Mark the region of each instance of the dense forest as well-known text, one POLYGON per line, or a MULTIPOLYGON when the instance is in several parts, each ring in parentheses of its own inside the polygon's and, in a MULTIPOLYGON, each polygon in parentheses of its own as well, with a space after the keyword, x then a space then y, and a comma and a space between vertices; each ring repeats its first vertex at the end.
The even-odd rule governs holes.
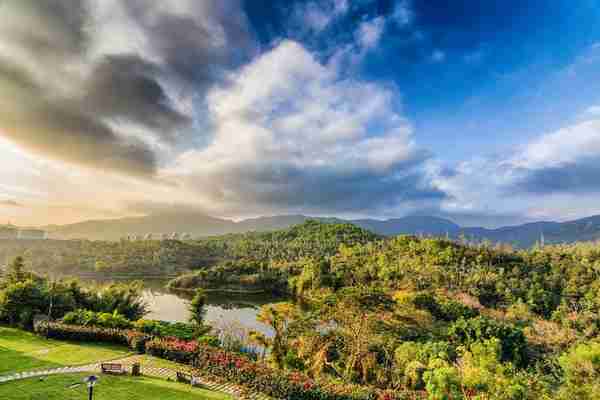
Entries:
POLYGON ((265 262, 269 260, 294 260, 304 257, 328 256, 334 254, 340 244, 366 243, 379 237, 376 235, 350 224, 322 224, 312 220, 288 229, 264 233, 252 232, 211 237, 199 240, 142 240, 136 241, 122 240, 118 242, 79 240, 50 240, 38 241, 4 240, 0 241, 0 265, 7 265, 14 257, 23 256, 28 268, 41 273, 57 273, 68 274, 97 273, 109 275, 120 274, 171 274, 204 268, 228 261, 238 262, 241 260, 255 262, 265 262))
MULTIPOLYGON (((270 360, 278 369, 303 371, 311 375, 340 382, 427 393, 431 399, 471 398, 484 399, 536 399, 540 398, 597 399, 600 388, 600 245, 593 243, 547 246, 518 251, 507 247, 484 244, 470 245, 443 239, 402 236, 390 239, 360 237, 354 244, 342 243, 332 254, 326 246, 311 255, 306 253, 259 252, 255 263, 231 262, 173 281, 172 286, 194 287, 232 277, 250 277, 292 292, 303 304, 284 303, 265 307, 261 314, 262 321, 274 327, 275 339, 255 334, 254 339, 271 349, 270 360)), ((250 251, 259 244, 245 242, 250 251)), ((319 224, 315 223, 310 228, 317 233, 319 224)))
MULTIPOLYGON (((160 249, 163 245, 176 250, 174 255, 189 257, 187 266, 198 270, 170 282, 173 288, 194 289, 225 285, 285 291, 294 295, 296 301, 266 305, 260 310, 259 319, 271 327, 275 335, 270 338, 252 331, 238 351, 255 343, 267 349, 265 362, 274 370, 300 373, 326 385, 355 385, 396 393, 392 398, 468 399, 597 399, 600 392, 600 245, 596 243, 538 246, 528 250, 515 250, 509 247, 466 243, 444 239, 407 236, 383 238, 349 224, 323 224, 313 220, 300 225, 277 232, 227 235, 194 242, 127 242, 112 244, 89 242, 82 245, 89 257, 89 268, 108 258, 106 254, 97 253, 113 246, 137 261, 142 269, 146 249, 160 249)), ((16 303, 7 302, 7 289, 0 297, 0 307, 16 303)), ((19 287, 13 287, 15 299, 27 294, 19 287)), ((91 304, 103 303, 99 298, 91 304)))
POLYGON ((188 242, 171 240, 159 241, 122 241, 118 242, 78 240, 40 240, 36 241, 4 240, 0 242, 0 265, 9 263, 16 256, 23 256, 28 268, 41 273, 78 274, 85 273, 118 274, 171 274, 214 263, 213 251, 209 247, 197 246, 188 242))

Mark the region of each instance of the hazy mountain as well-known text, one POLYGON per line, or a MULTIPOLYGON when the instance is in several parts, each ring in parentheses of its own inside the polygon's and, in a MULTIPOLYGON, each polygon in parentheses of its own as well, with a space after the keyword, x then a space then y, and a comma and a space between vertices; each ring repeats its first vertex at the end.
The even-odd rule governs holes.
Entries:
POLYGON ((47 227, 50 238, 63 239, 76 239, 74 238, 97 240, 117 240, 130 234, 137 235, 153 234, 190 233, 193 237, 223 234, 236 231, 236 222, 215 218, 195 213, 166 213, 148 216, 105 220, 93 220, 68 225, 47 227))
POLYGON ((547 244, 566 243, 578 241, 591 241, 600 239, 600 215, 580 219, 561 223, 555 222, 537 222, 514 226, 504 227, 496 229, 474 228, 461 228, 461 232, 468 238, 474 238, 480 240, 487 239, 493 242, 499 242, 512 244, 519 247, 529 247, 540 241, 543 235, 544 242, 547 244))
POLYGON ((442 236, 448 235, 454 237, 456 237, 461 227, 449 220, 437 217, 423 216, 413 216, 401 218, 384 220, 364 219, 350 221, 361 227, 383 235, 414 234, 420 234, 442 236))
MULTIPOLYGON (((555 243, 594 240, 600 239, 600 215, 567 222, 537 222, 491 229, 476 227, 462 227, 447 219, 428 216, 414 216, 387 220, 363 219, 346 221, 335 218, 316 218, 324 222, 351 222, 363 228, 382 235, 417 234, 457 238, 463 235, 468 239, 480 241, 485 239, 495 242, 509 243, 519 247, 528 247, 541 240, 542 233, 546 244, 555 243)), ((155 215, 108 220, 96 220, 61 226, 51 226, 45 227, 50 233, 50 238, 65 239, 82 238, 96 240, 117 240, 130 234, 143 235, 150 233, 156 234, 177 232, 190 234, 194 237, 198 237, 252 231, 266 231, 282 229, 299 224, 311 218, 303 215, 286 215, 248 219, 237 222, 225 219, 215 218, 195 213, 167 213, 155 215)))

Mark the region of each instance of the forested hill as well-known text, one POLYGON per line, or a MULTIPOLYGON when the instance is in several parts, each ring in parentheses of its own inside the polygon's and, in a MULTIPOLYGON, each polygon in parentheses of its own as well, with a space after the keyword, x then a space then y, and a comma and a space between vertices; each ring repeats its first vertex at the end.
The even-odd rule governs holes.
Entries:
POLYGON ((254 232, 266 232, 284 229, 304 222, 309 219, 315 219, 325 223, 351 223, 360 227, 381 235, 392 236, 407 234, 431 236, 447 236, 454 239, 464 236, 471 241, 479 241, 488 240, 495 243, 505 243, 522 248, 530 247, 540 240, 543 234, 546 244, 568 243, 600 239, 600 215, 567 222, 538 222, 492 229, 477 227, 462 227, 447 219, 429 216, 417 216, 383 220, 370 219, 350 220, 343 220, 335 218, 312 218, 302 215, 287 215, 255 218, 236 222, 193 213, 170 213, 143 217, 90 221, 70 225, 45 227, 50 233, 52 239, 118 240, 130 234, 139 235, 169 233, 188 233, 194 238, 198 238, 235 233, 254 232))
POLYGON ((131 274, 173 274, 208 267, 226 261, 249 260, 257 262, 272 260, 292 261, 307 257, 317 258, 330 256, 336 253, 342 243, 349 246, 375 241, 382 237, 351 224, 327 224, 314 220, 308 220, 302 224, 286 229, 260 233, 256 232, 222 235, 196 240, 95 241, 81 240, 42 240, 36 241, 0 240, 0 265, 7 264, 16 256, 24 256, 28 267, 40 272, 75 273, 131 274))

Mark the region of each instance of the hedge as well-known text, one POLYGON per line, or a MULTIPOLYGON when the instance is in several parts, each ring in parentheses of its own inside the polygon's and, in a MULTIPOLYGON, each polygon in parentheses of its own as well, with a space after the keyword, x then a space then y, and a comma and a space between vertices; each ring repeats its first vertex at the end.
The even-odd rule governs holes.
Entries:
POLYGON ((90 342, 98 342, 128 345, 128 341, 127 330, 107 328, 102 328, 91 326, 86 326, 70 325, 52 322, 41 322, 34 327, 36 333, 52 339, 73 341, 90 342))

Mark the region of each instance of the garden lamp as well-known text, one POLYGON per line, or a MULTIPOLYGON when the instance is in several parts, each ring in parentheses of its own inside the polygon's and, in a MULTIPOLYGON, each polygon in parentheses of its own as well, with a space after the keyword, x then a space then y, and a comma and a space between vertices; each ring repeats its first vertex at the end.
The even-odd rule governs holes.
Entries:
POLYGON ((98 377, 92 375, 84 379, 84 382, 87 383, 88 390, 89 396, 89 400, 93 400, 93 389, 98 380, 98 377))

